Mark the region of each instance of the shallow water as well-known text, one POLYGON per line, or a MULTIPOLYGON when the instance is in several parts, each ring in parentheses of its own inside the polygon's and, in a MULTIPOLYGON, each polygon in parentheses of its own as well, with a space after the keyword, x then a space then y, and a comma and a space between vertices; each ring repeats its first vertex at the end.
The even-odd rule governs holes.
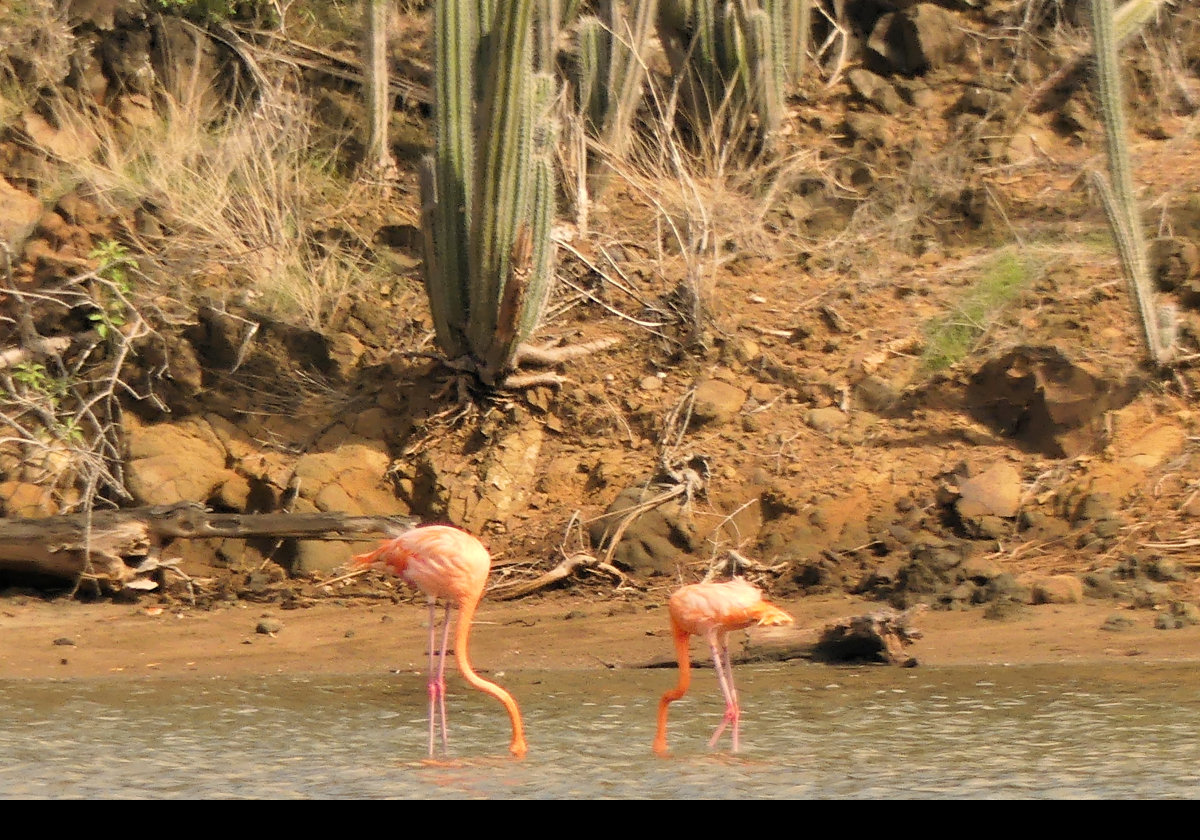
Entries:
POLYGON ((676 679, 674 670, 519 673, 493 676, 516 695, 525 712, 530 754, 523 762, 507 758, 508 722, 499 704, 449 677, 450 759, 443 767, 426 765, 425 689, 422 676, 406 673, 369 679, 265 677, 251 680, 0 682, 0 798, 770 798, 1195 798, 1200 788, 1200 666, 916 668, 841 668, 793 663, 737 669, 743 711, 741 753, 707 750, 707 739, 723 714, 713 672, 700 670, 687 697, 672 706, 669 760, 651 754, 656 698, 676 679))

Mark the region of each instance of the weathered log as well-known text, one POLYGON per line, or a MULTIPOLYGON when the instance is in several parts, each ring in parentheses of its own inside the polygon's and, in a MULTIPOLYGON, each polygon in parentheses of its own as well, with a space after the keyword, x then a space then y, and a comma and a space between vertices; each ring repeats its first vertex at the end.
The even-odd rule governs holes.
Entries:
POLYGON ((899 612, 888 609, 877 612, 844 618, 827 625, 815 649, 816 656, 827 661, 867 660, 909 667, 917 666, 917 660, 905 650, 906 646, 921 638, 921 631, 911 626, 912 620, 928 608, 923 603, 899 612))
POLYGON ((912 626, 912 621, 926 609, 925 605, 918 605, 905 611, 897 611, 885 608, 875 612, 838 618, 829 622, 821 629, 789 626, 754 628, 748 631, 741 650, 731 650, 731 660, 736 663, 805 659, 823 662, 874 662, 910 667, 917 665, 917 659, 904 649, 922 636, 921 631, 912 626))
POLYGON ((213 513, 196 503, 100 511, 39 519, 0 518, 0 572, 74 580, 85 574, 120 584, 135 577, 145 558, 156 558, 164 544, 173 539, 225 537, 242 539, 260 537, 338 540, 342 539, 396 536, 418 524, 414 516, 351 516, 335 513, 305 513, 225 514, 213 513))
MULTIPOLYGON (((788 626, 752 628, 748 630, 741 648, 730 646, 730 661, 734 664, 783 661, 802 659, 824 662, 876 662, 909 667, 917 666, 917 660, 904 649, 922 636, 921 631, 910 625, 914 618, 926 609, 926 605, 918 605, 905 611, 886 609, 870 613, 839 618, 827 623, 823 629, 788 626)), ((675 657, 665 654, 652 660, 632 667, 653 668, 668 668, 677 666, 675 657)), ((702 653, 693 653, 692 667, 712 667, 709 658, 702 653)))

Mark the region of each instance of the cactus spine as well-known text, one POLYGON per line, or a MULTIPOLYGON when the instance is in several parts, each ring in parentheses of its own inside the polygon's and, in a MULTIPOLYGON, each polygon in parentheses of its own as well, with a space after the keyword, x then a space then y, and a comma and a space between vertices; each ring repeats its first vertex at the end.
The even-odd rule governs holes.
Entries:
POLYGON ((549 290, 553 259, 550 238, 554 189, 549 157, 554 138, 548 110, 555 83, 547 74, 533 74, 533 0, 514 0, 498 4, 448 0, 434 4, 434 153, 423 169, 422 185, 426 247, 426 285, 439 347, 455 360, 466 356, 483 382, 496 385, 509 369, 517 347, 534 328, 549 290))

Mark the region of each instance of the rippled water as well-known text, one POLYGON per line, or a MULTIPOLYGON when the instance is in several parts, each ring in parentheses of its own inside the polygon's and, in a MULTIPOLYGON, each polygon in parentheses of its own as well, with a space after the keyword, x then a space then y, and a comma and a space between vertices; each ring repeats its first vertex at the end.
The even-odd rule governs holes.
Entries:
POLYGON ((0 798, 1195 798, 1200 788, 1200 667, 1155 666, 952 669, 832 668, 804 663, 737 669, 743 708, 742 751, 735 757, 705 745, 722 712, 713 673, 701 670, 688 697, 672 706, 670 740, 674 755, 665 761, 650 754, 656 698, 675 678, 674 670, 522 673, 499 678, 520 700, 526 716, 530 755, 520 763, 507 758, 508 721, 499 705, 450 678, 451 757, 449 767, 423 764, 427 733, 423 677, 405 674, 363 680, 271 677, 251 680, 0 682, 0 798))

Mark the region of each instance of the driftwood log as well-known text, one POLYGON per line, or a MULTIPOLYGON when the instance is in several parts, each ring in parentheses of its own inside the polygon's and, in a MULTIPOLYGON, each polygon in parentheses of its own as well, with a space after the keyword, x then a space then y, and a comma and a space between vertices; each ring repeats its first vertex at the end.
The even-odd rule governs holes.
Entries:
POLYGON ((906 651, 906 647, 922 637, 921 631, 912 626, 913 619, 927 609, 926 605, 920 604, 903 611, 885 610, 841 619, 826 626, 815 650, 816 656, 824 661, 840 661, 865 660, 910 667, 917 666, 917 660, 906 651))
MULTIPOLYGON (((782 626, 749 629, 741 650, 730 647, 730 659, 735 664, 803 659, 828 663, 875 663, 914 667, 919 662, 904 649, 923 635, 911 622, 928 608, 922 604, 903 611, 884 609, 870 613, 839 618, 829 622, 822 628, 782 626)), ((665 655, 638 666, 648 668, 676 667, 676 659, 665 655)), ((712 662, 706 655, 698 652, 693 654, 692 667, 710 667, 712 662)))
POLYGON ((0 572, 26 577, 58 578, 70 581, 86 576, 109 581, 119 586, 161 565, 160 549, 174 539, 227 537, 244 539, 257 537, 331 540, 395 536, 417 525, 417 518, 404 516, 351 516, 334 513, 308 513, 222 514, 210 512, 201 504, 185 503, 176 505, 100 511, 40 519, 0 518, 0 572))

